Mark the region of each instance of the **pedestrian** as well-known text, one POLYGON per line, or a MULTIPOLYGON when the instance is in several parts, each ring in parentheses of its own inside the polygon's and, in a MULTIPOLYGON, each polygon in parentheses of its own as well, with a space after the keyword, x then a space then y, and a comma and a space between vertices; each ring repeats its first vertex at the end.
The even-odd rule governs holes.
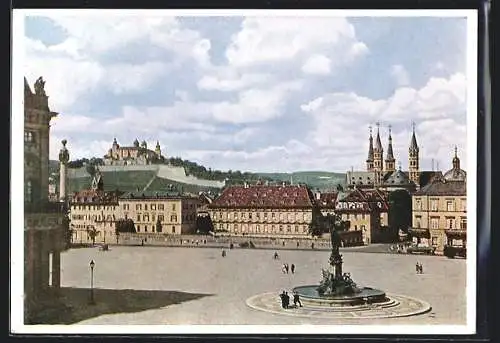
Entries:
POLYGON ((141 240, 141 246, 144 246, 144 240, 145 239, 141 240))
POLYGON ((293 264, 291 264, 291 273, 294 274, 295 269, 295 265, 293 264))
POLYGON ((299 241, 296 242, 296 246, 298 249, 300 244, 299 241))
POLYGON ((289 266, 287 262, 285 265, 285 269, 287 274, 289 273, 289 266))
POLYGON ((285 246, 285 241, 283 239, 282 244, 282 246, 285 246))
POLYGON ((226 252, 224 248, 222 250, 222 257, 225 257, 226 256, 226 252))
POLYGON ((275 260, 279 258, 278 254, 275 250, 274 257, 275 260))
POLYGON ((311 249, 314 249, 314 242, 312 242, 311 245, 311 249))
POLYGON ((285 291, 284 291, 278 296, 280 296, 282 307, 283 308, 285 309, 286 308, 285 297, 285 291))
POLYGON ((416 273, 419 274, 420 272, 420 266, 418 260, 416 263, 415 269, 416 267, 416 273))
POLYGON ((282 271, 284 275, 286 272, 286 264, 283 264, 282 267, 282 271))
POLYGON ((419 266, 420 274, 423 274, 423 267, 422 263, 419 263, 419 266))
POLYGON ((284 295, 285 304, 285 308, 289 308, 290 301, 290 297, 286 291, 285 292, 285 297, 284 295))
POLYGON ((293 295, 293 301, 296 308, 298 303, 301 308, 302 306, 300 299, 299 294, 295 291, 293 295))

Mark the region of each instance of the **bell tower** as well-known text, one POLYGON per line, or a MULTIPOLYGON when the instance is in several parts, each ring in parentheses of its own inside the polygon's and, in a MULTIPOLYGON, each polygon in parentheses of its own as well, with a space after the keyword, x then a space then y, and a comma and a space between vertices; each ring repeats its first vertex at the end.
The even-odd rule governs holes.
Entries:
POLYGON ((377 131, 376 140, 374 151, 374 168, 373 168, 375 172, 375 184, 379 186, 382 182, 383 166, 383 149, 380 137, 379 129, 380 123, 376 122, 377 127, 377 131))
POLYGON ((415 133, 415 124, 413 121, 412 126, 412 135, 410 144, 409 149, 409 177, 410 181, 414 182, 419 188, 419 149, 416 138, 415 133))
POLYGON ((387 156, 385 161, 386 171, 389 172, 394 172, 395 170, 395 160, 393 152, 392 141, 391 129, 391 125, 389 125, 389 140, 388 145, 387 156))
POLYGON ((370 124, 369 129, 370 134, 369 137, 369 146, 368 157, 366 161, 366 165, 367 171, 371 172, 372 171, 374 170, 374 152, 373 145, 372 128, 370 124))

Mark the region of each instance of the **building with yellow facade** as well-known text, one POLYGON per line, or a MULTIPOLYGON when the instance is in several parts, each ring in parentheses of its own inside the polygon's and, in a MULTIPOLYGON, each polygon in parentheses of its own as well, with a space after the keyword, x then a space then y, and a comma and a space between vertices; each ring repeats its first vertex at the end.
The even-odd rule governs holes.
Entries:
POLYGON ((198 197, 183 196, 175 192, 131 192, 124 195, 119 198, 119 205, 122 217, 120 218, 133 220, 135 227, 137 233, 158 233, 179 235, 184 234, 192 234, 196 232, 196 225, 197 211, 200 201, 198 197))
POLYGON ((436 254, 443 254, 447 246, 465 249, 466 243, 467 215, 466 178, 466 172, 460 168, 460 160, 457 155, 457 151, 455 147, 455 155, 452 161, 453 168, 445 173, 443 177, 435 179, 434 181, 421 189, 412 195, 412 228, 409 232, 415 244, 426 247, 430 247, 434 249, 436 254))
POLYGON ((215 232, 220 235, 267 237, 294 237, 301 238, 309 235, 309 226, 313 220, 313 216, 318 215, 312 193, 305 185, 264 185, 260 184, 254 185, 246 184, 242 186, 231 186, 226 188, 218 198, 208 205, 208 210, 214 226, 215 232))
POLYGON ((345 195, 338 198, 335 211, 347 225, 348 231, 353 231, 358 232, 358 239, 362 241, 366 245, 380 241, 384 235, 384 232, 388 230, 388 214, 389 208, 387 200, 387 194, 377 189, 368 191, 356 188, 345 195))

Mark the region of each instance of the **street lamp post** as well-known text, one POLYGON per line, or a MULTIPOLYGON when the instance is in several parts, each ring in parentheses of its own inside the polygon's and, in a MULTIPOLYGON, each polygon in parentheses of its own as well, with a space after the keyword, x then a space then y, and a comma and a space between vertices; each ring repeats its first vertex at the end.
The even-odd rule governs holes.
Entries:
POLYGON ((91 260, 90 264, 91 272, 91 281, 90 298, 90 304, 95 304, 94 296, 93 281, 93 273, 95 264, 94 260, 91 260))

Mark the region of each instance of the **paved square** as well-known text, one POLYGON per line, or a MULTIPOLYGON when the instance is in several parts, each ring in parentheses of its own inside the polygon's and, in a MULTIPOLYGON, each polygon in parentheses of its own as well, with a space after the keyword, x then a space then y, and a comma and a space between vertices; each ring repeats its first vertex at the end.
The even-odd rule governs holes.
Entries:
MULTIPOLYGON (((344 323, 340 320, 286 316, 254 310, 245 304, 248 298, 260 293, 275 292, 278 300, 278 293, 284 289, 291 290, 294 286, 318 283, 321 278, 321 268, 327 267, 329 251, 299 251, 279 250, 280 260, 273 260, 273 250, 232 249, 227 251, 227 256, 223 258, 219 249, 203 248, 135 247, 113 246, 106 253, 95 248, 72 249, 62 254, 62 287, 90 288, 90 275, 89 262, 93 259, 96 263, 94 273, 94 287, 99 289, 165 291, 183 292, 197 294, 184 301, 159 303, 157 307, 149 307, 139 312, 105 314, 83 320, 77 324, 98 324, 119 325, 142 324, 248 324, 263 325, 316 324, 331 325, 344 323), (281 265, 286 262, 297 266, 296 274, 282 274, 281 265)), ((417 298, 429 303, 433 307, 429 313, 413 317, 351 320, 350 324, 445 324, 466 325, 466 261, 435 256, 426 256, 355 252, 346 249, 341 252, 344 258, 344 270, 351 273, 353 279, 358 285, 376 288, 391 293, 417 298), (415 264, 418 260, 423 263, 424 275, 415 274, 415 264)), ((123 292, 123 302, 127 302, 127 293, 123 292)), ((97 304, 101 300, 96 292, 97 304)))

